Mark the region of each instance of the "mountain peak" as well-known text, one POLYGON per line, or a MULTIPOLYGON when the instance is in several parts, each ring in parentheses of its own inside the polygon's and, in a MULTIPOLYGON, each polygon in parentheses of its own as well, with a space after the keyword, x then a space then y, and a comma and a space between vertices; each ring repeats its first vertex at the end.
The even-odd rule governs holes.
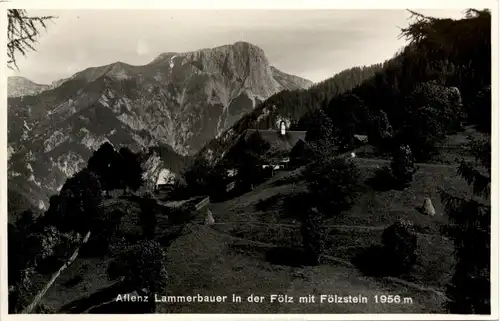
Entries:
POLYGON ((238 41, 231 44, 226 44, 220 45, 210 48, 205 48, 187 52, 167 52, 159 54, 150 64, 162 62, 169 61, 176 57, 181 57, 201 55, 208 53, 215 52, 223 52, 228 53, 231 51, 253 53, 265 56, 263 49, 255 45, 248 42, 242 41, 238 41))

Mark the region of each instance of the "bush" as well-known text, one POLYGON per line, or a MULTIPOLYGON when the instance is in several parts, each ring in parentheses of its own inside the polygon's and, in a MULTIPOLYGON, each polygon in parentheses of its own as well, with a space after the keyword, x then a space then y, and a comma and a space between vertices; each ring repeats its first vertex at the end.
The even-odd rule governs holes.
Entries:
POLYGON ((390 168, 386 166, 383 166, 383 167, 377 170, 376 171, 373 177, 370 177, 366 182, 370 187, 377 191, 387 191, 393 188, 394 186, 394 178, 392 174, 392 172, 390 168))
POLYGON ((343 211, 348 210, 356 201, 359 195, 360 187, 360 173, 356 165, 351 159, 343 158, 328 158, 321 159, 307 166, 304 175, 312 200, 323 213, 329 213, 333 212, 333 215, 337 215, 343 211))
POLYGON ((400 188, 404 188, 408 186, 411 182, 416 171, 415 160, 412 155, 411 148, 407 145, 403 145, 396 149, 393 155, 393 159, 391 163, 391 167, 392 175, 394 179, 394 183, 400 188))
POLYGON ((62 231, 76 231, 83 234, 92 229, 92 225, 100 214, 102 198, 102 192, 100 183, 96 174, 85 168, 67 180, 63 186, 59 195, 51 197, 50 202, 50 207, 43 220, 52 224, 62 231))
POLYGON ((127 214, 128 208, 116 208, 110 211, 105 211, 101 216, 97 218, 93 225, 92 235, 87 243, 80 249, 80 256, 95 257, 107 254, 111 251, 111 246, 117 236, 118 229, 123 217, 127 214))
POLYGON ((36 290, 31 280, 35 272, 33 268, 27 268, 20 271, 20 277, 18 282, 14 285, 9 287, 8 303, 9 305, 9 313, 19 313, 29 304, 33 294, 36 290))
POLYGON ((302 220, 306 212, 314 205, 308 192, 300 192, 299 193, 295 193, 283 198, 282 208, 283 216, 287 218, 297 219, 302 220))
POLYGON ((416 261, 417 235, 413 223, 401 219, 396 222, 384 230, 382 234, 382 243, 386 252, 392 271, 397 274, 408 272, 410 268, 414 265, 416 261))
POLYGON ((157 215, 157 208, 158 204, 154 196, 149 193, 144 196, 144 197, 140 202, 140 206, 141 210, 139 220, 140 218, 140 223, 145 237, 151 239, 153 238, 155 233, 157 221, 158 220, 157 215))
POLYGON ((171 224, 185 224, 191 221, 194 217, 195 211, 192 205, 187 204, 183 204, 183 205, 176 207, 171 207, 169 210, 168 215, 168 219, 171 224))
POLYGON ((131 290, 137 290, 146 289, 151 293, 164 293, 167 280, 167 272, 165 268, 166 254, 158 242, 150 240, 144 240, 127 248, 112 261, 108 267, 108 275, 111 280, 115 280, 121 277, 124 277, 124 285, 131 290))
POLYGON ((302 221, 301 228, 301 232, 303 240, 304 249, 308 258, 309 263, 313 265, 317 265, 321 263, 321 256, 324 251, 324 235, 322 215, 316 208, 312 208, 305 213, 302 221))
POLYGON ((191 163, 183 170, 182 177, 185 182, 187 187, 186 191, 190 197, 191 196, 205 195, 209 189, 208 187, 209 175, 208 175, 211 171, 212 168, 210 164, 204 157, 200 156, 193 159, 191 163))

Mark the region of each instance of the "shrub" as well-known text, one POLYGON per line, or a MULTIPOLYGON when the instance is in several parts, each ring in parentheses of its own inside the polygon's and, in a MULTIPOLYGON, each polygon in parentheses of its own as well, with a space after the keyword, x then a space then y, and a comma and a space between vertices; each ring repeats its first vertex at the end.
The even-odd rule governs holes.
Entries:
POLYGON ((303 245, 310 264, 317 265, 321 263, 321 256, 324 251, 324 235, 322 215, 316 208, 312 208, 305 213, 302 221, 301 228, 301 232, 303 240, 303 245))
POLYGON ((389 262, 391 272, 398 274, 405 273, 415 264, 416 260, 417 237, 413 223, 401 219, 396 222, 384 230, 382 234, 382 242, 389 262))
POLYGON ((388 147, 390 146, 390 142, 394 132, 389 120, 386 112, 379 110, 372 119, 369 133, 368 137, 370 144, 376 146, 378 150, 383 152, 387 151, 388 147))
POLYGON ((131 290, 137 290, 146 289, 151 293, 164 293, 168 275, 165 267, 166 255, 160 244, 158 242, 150 240, 144 240, 127 248, 114 259, 110 264, 107 271, 110 279, 113 280, 123 277, 124 286, 131 290))
POLYGON ((359 196, 360 184, 360 173, 356 165, 351 159, 341 158, 324 158, 308 165, 304 173, 306 183, 312 199, 323 213, 328 213, 333 212, 334 216, 350 208, 355 202, 359 196))
POLYGON ((98 177, 103 190, 107 193, 111 190, 119 188, 122 184, 123 178, 129 176, 129 171, 125 176, 121 171, 120 166, 121 158, 114 148, 112 144, 106 142, 99 147, 93 154, 88 161, 88 168, 94 172, 98 177))
POLYGON ((155 233, 157 221, 157 202, 153 195, 148 192, 140 202, 140 206, 141 210, 139 220, 140 218, 140 223, 145 237, 151 239, 153 238, 155 233))
POLYGON ((192 205, 187 204, 183 204, 183 205, 176 207, 172 207, 169 209, 168 216, 169 222, 172 224, 185 224, 191 221, 194 217, 195 211, 192 205))
POLYGON ((95 221, 93 225, 92 235, 88 242, 83 246, 80 252, 80 256, 88 256, 92 257, 104 255, 109 253, 111 245, 115 239, 123 217, 128 213, 128 208, 119 208, 121 209, 116 208, 110 211, 106 211, 99 217, 95 221))
POLYGON ((144 183, 143 176, 144 170, 142 166, 141 157, 141 153, 134 153, 125 147, 121 147, 118 153, 121 157, 120 170, 127 173, 123 180, 124 185, 134 191, 137 191, 144 183))
POLYGON ((85 233, 92 228, 92 224, 95 220, 100 215, 102 196, 101 186, 97 175, 88 169, 84 169, 68 179, 67 179, 61 190, 60 194, 56 197, 51 197, 50 202, 50 207, 46 214, 46 220, 53 223, 60 231, 76 231, 81 233, 85 233))
POLYGON ((366 183, 375 190, 380 191, 386 191, 391 189, 394 185, 394 178, 392 174, 392 172, 390 168, 386 166, 382 166, 384 167, 377 169, 374 175, 374 176, 369 178, 366 183))
POLYGON ((210 164, 204 157, 200 156, 193 159, 191 163, 183 170, 182 177, 185 182, 187 186, 187 191, 190 196, 204 195, 208 190, 208 175, 212 168, 210 164))
POLYGON ((407 187, 411 182, 413 178, 414 173, 416 172, 415 161, 412 155, 411 148, 407 145, 402 145, 397 149, 396 149, 393 155, 393 159, 391 163, 391 167, 392 175, 394 179, 394 183, 401 188, 407 187))
POLYGON ((9 287, 8 303, 9 305, 9 313, 20 313, 27 305, 31 303, 30 300, 35 290, 35 288, 31 280, 34 274, 34 270, 35 269, 31 268, 20 270, 20 278, 18 282, 14 285, 9 287))

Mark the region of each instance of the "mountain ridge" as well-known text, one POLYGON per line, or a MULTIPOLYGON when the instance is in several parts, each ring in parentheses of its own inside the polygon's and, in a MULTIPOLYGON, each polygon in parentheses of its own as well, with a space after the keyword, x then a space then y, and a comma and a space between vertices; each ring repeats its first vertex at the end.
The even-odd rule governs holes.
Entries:
MULTIPOLYGON (((59 82, 57 86, 43 91, 36 95, 9 98, 9 176, 19 181, 23 177, 31 179, 37 187, 30 187, 31 193, 42 185, 47 187, 43 194, 52 193, 70 176, 83 167, 93 150, 106 141, 119 146, 128 146, 135 150, 141 150, 160 145, 171 146, 178 155, 192 155, 210 139, 218 135, 270 96, 280 91, 309 87, 313 82, 280 71, 272 66, 261 48, 244 42, 238 42, 234 44, 180 54, 174 53, 161 54, 147 65, 133 66, 119 61, 108 65, 87 68, 59 82)), ((157 168, 150 170, 150 181, 165 164, 154 160, 157 168)))

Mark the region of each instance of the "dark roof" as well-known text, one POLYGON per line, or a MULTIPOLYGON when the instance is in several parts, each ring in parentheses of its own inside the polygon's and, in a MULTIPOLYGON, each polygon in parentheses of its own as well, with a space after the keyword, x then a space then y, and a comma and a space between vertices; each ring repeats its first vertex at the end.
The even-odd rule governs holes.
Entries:
POLYGON ((282 150, 289 151, 292 149, 299 140, 305 140, 306 131, 286 131, 285 135, 281 135, 280 130, 265 130, 247 129, 243 135, 243 139, 247 140, 250 136, 256 132, 258 132, 262 138, 270 144, 282 150))

